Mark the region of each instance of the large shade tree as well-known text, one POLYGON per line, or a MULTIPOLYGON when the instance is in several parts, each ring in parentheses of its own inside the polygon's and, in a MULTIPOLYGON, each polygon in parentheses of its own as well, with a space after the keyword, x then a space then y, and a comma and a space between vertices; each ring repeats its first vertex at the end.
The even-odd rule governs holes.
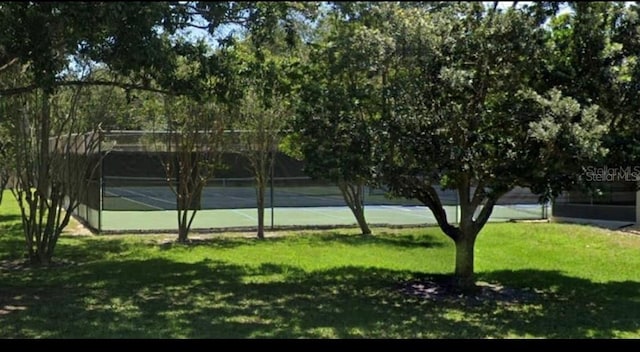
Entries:
POLYGON ((385 30, 393 44, 386 47, 392 58, 384 75, 384 105, 379 127, 381 132, 379 142, 382 180, 394 194, 417 199, 427 206, 434 215, 440 228, 455 244, 455 261, 454 284, 463 291, 474 287, 474 248, 477 237, 501 196, 516 186, 528 187, 544 199, 554 196, 576 182, 581 166, 604 153, 600 141, 607 128, 600 123, 597 106, 580 103, 548 85, 543 78, 544 58, 547 54, 544 30, 537 12, 513 8, 486 7, 479 3, 458 3, 435 11, 427 7, 391 7, 378 9, 388 20, 385 30), (448 218, 436 188, 457 190, 460 205, 460 222, 448 218))

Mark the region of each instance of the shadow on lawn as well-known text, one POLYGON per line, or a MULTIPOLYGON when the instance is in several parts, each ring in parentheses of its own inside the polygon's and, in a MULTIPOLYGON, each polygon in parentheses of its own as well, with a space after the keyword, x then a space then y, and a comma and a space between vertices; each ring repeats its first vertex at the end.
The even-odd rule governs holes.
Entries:
POLYGON ((13 259, 22 257, 24 254, 25 242, 22 225, 20 221, 20 216, 14 215, 0 215, 0 260, 13 259))
POLYGON ((118 254, 122 254, 140 247, 142 243, 136 242, 128 242, 122 239, 90 238, 82 238, 72 244, 68 244, 60 241, 55 250, 54 259, 65 258, 77 262, 87 262, 105 259, 118 254))
POLYGON ((470 305, 458 302, 433 302, 402 294, 395 289, 399 281, 420 274, 362 267, 343 267, 308 273, 297 267, 275 264, 264 264, 257 267, 233 265, 224 262, 207 260, 192 264, 174 262, 163 259, 93 263, 67 270, 57 284, 53 282, 36 296, 31 285, 10 288, 0 295, 0 307, 24 307, 0 314, 0 337, 29 337, 38 336, 62 338, 92 337, 115 338, 165 338, 180 337, 205 338, 226 337, 235 338, 258 337, 274 338, 307 337, 364 337, 403 338, 424 337, 457 338, 528 336, 555 338, 614 337, 616 332, 639 333, 640 327, 637 318, 640 313, 640 282, 597 283, 566 276, 556 271, 525 270, 485 272, 481 279, 499 282, 506 286, 522 284, 551 293, 524 303, 486 302, 470 305))
POLYGON ((22 223, 19 221, 10 220, 10 222, 8 222, 4 223, 0 222, 0 235, 2 235, 8 237, 21 237, 23 234, 23 230, 22 223))
MULTIPOLYGON (((187 244, 177 242, 177 234, 176 237, 164 242, 158 243, 160 250, 170 250, 177 247, 188 247, 203 246, 220 249, 230 249, 242 246, 246 246, 259 244, 261 240, 254 237, 239 238, 225 237, 216 237, 205 239, 191 238, 187 244)), ((280 239, 278 238, 268 238, 268 242, 274 242, 280 239)))
MULTIPOLYGON (((4 227, 7 226, 3 223, 10 222, 20 222, 21 218, 19 215, 11 214, 0 214, 0 227, 4 227)), ((14 224, 10 225, 8 226, 14 226, 12 225, 14 224)))
POLYGON ((387 232, 383 232, 368 236, 345 234, 338 232, 333 232, 328 234, 315 234, 309 235, 319 242, 329 242, 333 243, 337 242, 353 246, 376 244, 406 248, 429 247, 440 247, 444 245, 444 241, 439 238, 432 236, 426 236, 423 234, 401 234, 389 235, 387 232))
POLYGON ((313 233, 291 237, 271 237, 267 234, 264 240, 253 237, 236 238, 230 237, 216 237, 205 239, 192 238, 188 244, 177 243, 174 239, 158 244, 161 250, 170 250, 177 247, 204 246, 223 249, 229 249, 242 246, 267 245, 279 242, 304 241, 313 242, 314 244, 331 243, 341 243, 351 246, 374 245, 378 245, 407 248, 432 247, 437 247, 444 246, 444 240, 440 240, 433 236, 427 236, 416 234, 408 234, 404 235, 383 233, 371 236, 365 236, 350 234, 345 234, 341 232, 333 232, 325 233, 313 233))

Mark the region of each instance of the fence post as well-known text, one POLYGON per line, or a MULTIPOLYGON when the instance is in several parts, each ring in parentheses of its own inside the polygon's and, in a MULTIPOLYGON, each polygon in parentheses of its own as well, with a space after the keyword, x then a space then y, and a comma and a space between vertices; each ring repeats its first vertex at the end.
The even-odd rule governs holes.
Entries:
POLYGON ((102 232, 102 222, 103 202, 104 192, 103 187, 104 189, 103 170, 103 160, 104 158, 102 154, 103 133, 100 128, 98 131, 98 157, 99 162, 98 173, 99 173, 98 178, 99 193, 98 212, 98 232, 102 232))
POLYGON ((271 216, 271 230, 275 229, 274 228, 274 166, 276 161, 277 153, 276 153, 272 151, 273 154, 271 159, 270 172, 270 194, 271 216))

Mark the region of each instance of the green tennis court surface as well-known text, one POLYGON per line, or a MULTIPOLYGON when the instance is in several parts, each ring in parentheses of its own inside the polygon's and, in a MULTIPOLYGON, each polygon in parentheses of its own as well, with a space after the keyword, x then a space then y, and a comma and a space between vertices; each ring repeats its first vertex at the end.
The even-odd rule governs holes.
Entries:
MULTIPOLYGON (((177 228, 177 212, 172 210, 128 211, 109 211, 103 210, 101 217, 101 231, 134 231, 173 230, 177 228)), ((346 207, 284 207, 273 209, 273 226, 277 227, 288 226, 307 226, 356 225, 355 219, 351 211, 346 207)), ((373 225, 413 225, 436 224, 435 219, 427 207, 419 206, 375 205, 365 207, 365 215, 369 223, 373 225)), ((199 210, 192 225, 192 229, 202 229, 248 227, 257 227, 257 212, 255 208, 251 209, 225 209, 199 210)), ((506 221, 514 219, 543 219, 547 214, 541 205, 518 205, 496 206, 489 221, 506 221)), ((446 206, 445 210, 450 221, 456 219, 458 210, 456 206, 446 206)), ((272 227, 272 209, 268 207, 265 211, 265 226, 272 227)))

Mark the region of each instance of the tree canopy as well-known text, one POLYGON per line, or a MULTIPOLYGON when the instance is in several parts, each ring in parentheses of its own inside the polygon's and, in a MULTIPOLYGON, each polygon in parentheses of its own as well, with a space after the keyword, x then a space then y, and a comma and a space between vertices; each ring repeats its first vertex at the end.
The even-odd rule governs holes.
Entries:
MULTIPOLYGON (((331 104, 362 101, 364 109, 378 110, 379 118, 372 118, 365 124, 375 131, 375 137, 367 137, 354 128, 349 129, 350 134, 376 141, 376 167, 379 180, 397 195, 418 199, 432 211, 444 233, 456 242, 456 277, 462 287, 473 283, 473 249, 476 237, 488 219, 498 199, 516 186, 528 187, 547 200, 576 183, 580 166, 604 154, 599 142, 607 128, 598 118, 598 106, 581 103, 545 80, 548 54, 546 31, 537 17, 522 9, 486 7, 481 3, 460 3, 437 8, 420 4, 414 6, 382 3, 367 5, 348 24, 360 23, 350 39, 343 39, 352 67, 338 83, 351 90, 336 93, 347 98, 328 98, 331 104), (459 221, 448 218, 436 188, 457 190, 462 214, 459 221), (353 91, 355 72, 363 72, 360 87, 371 90, 365 97, 373 97, 372 102, 362 98, 361 91, 353 91)), ((331 65, 325 72, 345 61, 343 56, 331 56, 331 65)), ((347 108, 342 107, 329 112, 334 123, 347 108)), ((330 93, 318 90, 316 94, 322 99, 330 93)), ((327 41, 327 46, 338 47, 335 42, 327 41)), ((346 118, 352 124, 357 118, 346 118)))

